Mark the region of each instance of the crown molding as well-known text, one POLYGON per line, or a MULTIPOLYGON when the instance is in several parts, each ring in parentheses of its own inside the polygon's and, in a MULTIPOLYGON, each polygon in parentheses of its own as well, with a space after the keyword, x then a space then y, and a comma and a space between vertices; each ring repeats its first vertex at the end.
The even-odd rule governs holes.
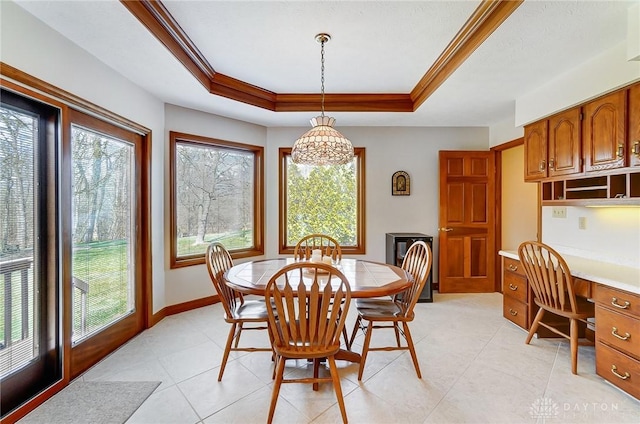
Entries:
MULTIPOLYGON (((349 93, 325 94, 324 106, 326 111, 355 112, 413 112, 490 36, 524 0, 483 0, 454 38, 410 93, 349 93)), ((277 112, 317 111, 321 95, 315 94, 276 93, 229 76, 216 72, 166 8, 159 0, 120 0, 123 5, 141 22, 210 93, 261 108, 277 112)))

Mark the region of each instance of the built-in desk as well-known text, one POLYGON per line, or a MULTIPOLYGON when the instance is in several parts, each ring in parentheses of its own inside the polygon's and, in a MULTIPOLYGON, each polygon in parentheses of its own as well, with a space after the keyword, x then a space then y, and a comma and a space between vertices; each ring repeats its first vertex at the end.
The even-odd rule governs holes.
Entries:
MULTIPOLYGON (((588 298, 596 303, 595 324, 596 370, 598 375, 640 400, 640 268, 636 268, 569 255, 562 254, 578 284, 577 288, 578 294, 588 298)), ((536 311, 533 295, 519 261, 516 251, 499 251, 503 258, 502 283, 504 317, 528 331, 536 311)))

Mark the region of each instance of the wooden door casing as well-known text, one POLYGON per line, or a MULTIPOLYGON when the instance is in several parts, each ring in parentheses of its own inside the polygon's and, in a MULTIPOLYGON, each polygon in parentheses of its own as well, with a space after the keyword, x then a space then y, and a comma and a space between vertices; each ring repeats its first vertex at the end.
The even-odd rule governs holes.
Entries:
POLYGON ((638 83, 629 88, 629 116, 628 137, 629 141, 628 146, 628 150, 629 166, 640 166, 640 83, 638 83))
POLYGON ((524 127, 525 163, 525 173, 524 177, 525 181, 535 181, 547 177, 548 124, 548 120, 543 120, 524 127))
POLYGON ((465 292, 493 292, 495 288, 495 162, 494 152, 486 151, 440 151, 440 185, 439 252, 439 291, 444 293, 465 292))
POLYGON ((626 163, 625 157, 626 143, 626 124, 627 90, 621 90, 587 103, 584 107, 583 136, 583 144, 585 159, 585 172, 604 170, 624 167, 626 163))
POLYGON ((581 125, 580 121, 581 115, 581 108, 577 107, 549 118, 548 129, 549 127, 548 142, 548 177, 579 173, 582 171, 581 160, 581 125))

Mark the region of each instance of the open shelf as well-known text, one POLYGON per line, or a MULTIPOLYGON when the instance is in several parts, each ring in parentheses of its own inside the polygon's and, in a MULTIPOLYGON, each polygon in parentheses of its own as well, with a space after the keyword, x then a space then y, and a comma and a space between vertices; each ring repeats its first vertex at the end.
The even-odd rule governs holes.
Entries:
POLYGON ((640 205, 640 169, 633 169, 613 174, 574 178, 541 182, 542 205, 640 205))

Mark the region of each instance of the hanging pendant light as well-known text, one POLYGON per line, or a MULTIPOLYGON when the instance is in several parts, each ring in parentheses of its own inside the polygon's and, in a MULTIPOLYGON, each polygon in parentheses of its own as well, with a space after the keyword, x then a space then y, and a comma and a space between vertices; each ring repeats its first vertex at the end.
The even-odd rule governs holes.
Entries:
POLYGON ((327 165, 346 164, 351 162, 354 156, 353 146, 349 140, 333 127, 336 119, 324 115, 324 46, 331 38, 329 34, 322 33, 315 36, 316 41, 321 44, 321 115, 311 119, 312 128, 304 134, 294 143, 291 154, 293 162, 298 164, 315 165, 327 165))

